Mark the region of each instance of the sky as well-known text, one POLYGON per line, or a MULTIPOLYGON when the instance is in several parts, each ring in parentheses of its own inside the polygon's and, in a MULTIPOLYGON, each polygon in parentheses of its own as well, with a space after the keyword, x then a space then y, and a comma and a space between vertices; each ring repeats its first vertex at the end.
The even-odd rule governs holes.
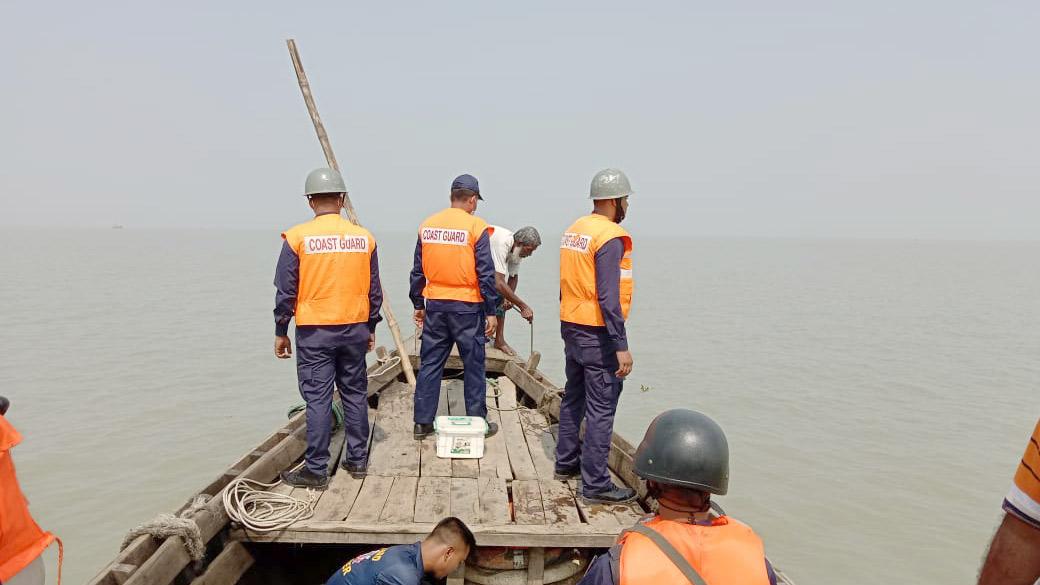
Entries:
POLYGON ((464 171, 478 176, 486 200, 478 212, 492 223, 514 227, 532 224, 553 235, 587 209, 588 182, 598 169, 616 165, 628 174, 635 190, 627 226, 635 233, 687 236, 972 239, 1040 239, 1040 146, 1040 3, 1023 1, 779 2, 264 2, 51 2, 6 0, 0 8, 0 226, 265 229, 275 233, 309 216, 300 192, 308 170, 325 165, 286 51, 285 38, 296 38, 321 112, 361 220, 375 232, 407 232, 447 202, 450 181, 464 171))

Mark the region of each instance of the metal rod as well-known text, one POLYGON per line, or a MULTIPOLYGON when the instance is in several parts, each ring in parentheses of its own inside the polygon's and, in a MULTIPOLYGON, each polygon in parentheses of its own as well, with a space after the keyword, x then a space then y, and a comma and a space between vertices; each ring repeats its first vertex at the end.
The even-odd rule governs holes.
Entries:
MULTIPOLYGON (((340 168, 332 149, 329 139, 317 110, 309 84, 294 39, 288 39, 287 44, 303 97, 328 164, 332 168, 339 172, 340 168)), ((402 339, 397 321, 392 310, 389 297, 384 294, 382 306, 382 311, 392 335, 398 353, 401 357, 401 366, 408 384, 414 387, 416 383, 410 360, 402 339)), ((350 199, 349 194, 344 193, 344 206, 349 221, 361 225, 350 199)))

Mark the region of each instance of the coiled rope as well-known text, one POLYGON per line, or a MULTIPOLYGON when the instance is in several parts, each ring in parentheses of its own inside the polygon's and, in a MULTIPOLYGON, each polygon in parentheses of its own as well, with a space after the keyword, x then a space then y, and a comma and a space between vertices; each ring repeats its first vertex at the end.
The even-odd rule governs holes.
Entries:
POLYGON ((190 557, 195 561, 201 560, 204 555, 204 544, 199 527, 191 517, 197 512, 204 508, 209 499, 209 495, 201 494, 195 497, 190 505, 178 515, 164 513, 159 515, 151 521, 137 526, 126 534, 120 548, 121 551, 128 547, 138 536, 148 535, 158 539, 162 539, 172 536, 180 536, 184 542, 190 557))
POLYGON ((308 496, 306 500, 268 490, 282 482, 265 483, 245 478, 239 478, 230 482, 225 489, 222 497, 225 510, 230 518, 251 531, 263 533, 281 530, 296 522, 310 518, 314 512, 314 507, 318 499, 318 493, 314 490, 307 489, 308 496))

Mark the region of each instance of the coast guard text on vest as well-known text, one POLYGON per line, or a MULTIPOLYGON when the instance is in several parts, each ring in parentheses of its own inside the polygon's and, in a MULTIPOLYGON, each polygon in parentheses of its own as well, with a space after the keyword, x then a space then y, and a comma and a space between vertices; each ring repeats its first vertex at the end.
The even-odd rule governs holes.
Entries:
POLYGON ((308 236, 304 238, 304 250, 306 254, 345 253, 368 253, 368 238, 363 236, 339 235, 323 236, 308 236))

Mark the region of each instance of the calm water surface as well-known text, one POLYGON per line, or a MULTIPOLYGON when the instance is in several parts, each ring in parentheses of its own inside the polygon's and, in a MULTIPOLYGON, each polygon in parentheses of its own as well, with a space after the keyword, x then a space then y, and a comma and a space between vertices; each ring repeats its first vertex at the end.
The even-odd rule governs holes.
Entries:
MULTIPOLYGON (((732 449, 731 491, 722 501, 729 512, 756 527, 774 561, 800 583, 972 583, 987 540, 1000 516, 1000 503, 1040 409, 1040 243, 643 239, 637 240, 635 305, 629 332, 636 365, 619 408, 618 431, 637 442, 652 416, 669 407, 693 407, 713 415, 727 431, 732 449)), ((0 235, 0 296, 5 324, 0 354, 0 391, 14 401, 9 418, 26 435, 14 458, 37 520, 66 540, 66 579, 83 583, 113 557, 126 530, 178 505, 284 421, 286 409, 298 401, 293 365, 272 357, 272 273, 280 242, 276 232, 148 231, 130 230, 14 230, 0 235)), ((562 384, 562 349, 555 316, 557 253, 548 245, 523 266, 520 290, 536 309, 535 334, 544 372, 562 384)), ((412 235, 382 235, 380 243, 384 283, 404 323, 412 235)), ((513 314, 507 324, 508 338, 525 354, 529 331, 513 314)), ((381 327, 379 342, 390 346, 389 332, 381 327)))

